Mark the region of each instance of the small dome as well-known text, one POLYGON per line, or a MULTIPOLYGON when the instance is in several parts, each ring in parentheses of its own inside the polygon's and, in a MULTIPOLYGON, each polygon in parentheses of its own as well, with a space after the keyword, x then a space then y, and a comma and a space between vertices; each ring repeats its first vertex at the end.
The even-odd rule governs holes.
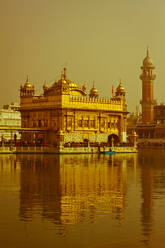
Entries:
POLYGON ((44 83, 43 88, 44 91, 48 89, 47 85, 45 84, 47 83, 44 83))
POLYGON ((30 84, 28 76, 27 75, 27 79, 24 85, 22 86, 21 84, 20 89, 20 95, 21 97, 28 96, 33 96, 35 91, 34 90, 34 84, 33 86, 30 84))
POLYGON ((96 88, 92 88, 92 92, 94 93, 98 93, 98 90, 96 88))
POLYGON ((66 84, 68 82, 64 79, 62 79, 62 83, 66 84))
POLYGON ((121 82, 120 82, 119 86, 117 88, 117 92, 125 92, 125 90, 121 82))
POLYGON ((27 79, 25 85, 24 83, 24 88, 32 88, 32 87, 29 81, 29 77, 27 75, 27 79))
MULTIPOLYGON (((60 78, 62 79, 58 80, 57 84, 66 84, 67 82, 64 78, 60 78)), ((54 86, 56 83, 55 81, 54 86)))
POLYGON ((82 91, 86 92, 86 88, 87 89, 85 82, 82 87, 82 91))
POLYGON ((98 97, 98 91, 95 87, 94 84, 92 88, 91 88, 89 96, 92 97, 98 97))
POLYGON ((26 82, 24 86, 24 87, 29 88, 31 88, 32 87, 30 83, 31 82, 26 82))
POLYGON ((69 86, 72 88, 77 88, 78 87, 77 84, 72 81, 69 80, 69 86))

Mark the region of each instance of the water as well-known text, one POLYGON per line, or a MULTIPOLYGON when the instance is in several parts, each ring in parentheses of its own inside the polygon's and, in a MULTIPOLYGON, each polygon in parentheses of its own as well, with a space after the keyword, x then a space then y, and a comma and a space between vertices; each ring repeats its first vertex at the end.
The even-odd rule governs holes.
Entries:
POLYGON ((159 248, 164 247, 165 237, 165 213, 164 209, 165 205, 165 152, 162 150, 155 150, 151 150, 140 151, 138 154, 92 155, 0 155, 0 247, 7 248, 29 248, 38 247, 43 248, 62 247, 71 248, 77 247, 81 248, 85 247, 90 248, 104 248, 155 247, 159 248))

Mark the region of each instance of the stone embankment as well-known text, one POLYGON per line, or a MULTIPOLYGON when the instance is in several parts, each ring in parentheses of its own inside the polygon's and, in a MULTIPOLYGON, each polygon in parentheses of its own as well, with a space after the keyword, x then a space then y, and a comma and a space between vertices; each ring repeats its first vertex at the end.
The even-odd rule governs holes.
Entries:
POLYGON ((155 147, 160 148, 165 148, 165 139, 157 139, 155 138, 151 139, 145 138, 147 139, 143 138, 145 139, 139 139, 138 142, 138 146, 139 150, 141 148, 153 148, 151 147, 157 148, 155 147))

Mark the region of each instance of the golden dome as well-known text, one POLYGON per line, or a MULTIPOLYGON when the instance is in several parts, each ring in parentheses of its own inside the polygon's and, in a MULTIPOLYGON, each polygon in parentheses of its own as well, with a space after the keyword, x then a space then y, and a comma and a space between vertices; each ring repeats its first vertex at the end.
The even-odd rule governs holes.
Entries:
POLYGON ((46 86, 46 81, 43 86, 43 89, 44 91, 48 89, 47 84, 46 86))
POLYGON ((86 87, 87 89, 85 82, 82 87, 82 91, 86 92, 86 87))
POLYGON ((98 90, 96 88, 92 88, 91 91, 93 93, 98 93, 98 90))
POLYGON ((32 88, 32 87, 29 81, 29 77, 27 75, 27 79, 25 85, 24 83, 24 88, 32 88))
POLYGON ((93 87, 91 88, 89 96, 92 97, 98 97, 98 91, 95 87, 93 83, 93 87))
POLYGON ((125 92, 125 90, 121 82, 120 82, 119 86, 117 88, 117 92, 125 92))
POLYGON ((66 68, 64 68, 61 75, 61 79, 57 82, 62 83, 60 82, 65 83, 67 83, 68 84, 70 88, 78 88, 77 84, 72 81, 68 79, 67 78, 66 72, 66 68))
POLYGON ((73 88, 77 88, 78 87, 77 84, 70 80, 67 80, 69 84, 70 87, 73 88))
POLYGON ((68 82, 64 79, 62 79, 62 83, 66 84, 68 82))

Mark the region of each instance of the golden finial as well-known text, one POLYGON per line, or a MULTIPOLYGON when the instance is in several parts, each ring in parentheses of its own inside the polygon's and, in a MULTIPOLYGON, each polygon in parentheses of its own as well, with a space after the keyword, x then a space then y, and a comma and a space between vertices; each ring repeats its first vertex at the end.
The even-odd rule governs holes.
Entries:
POLYGON ((149 46, 147 46, 147 57, 149 57, 149 46))
POLYGON ((86 83, 84 83, 82 87, 82 89, 85 93, 86 89, 86 83))
POLYGON ((44 81, 43 90, 46 90, 47 89, 46 80, 44 81))
POLYGON ((66 67, 64 67, 64 74, 63 75, 65 80, 66 78, 66 67))
POLYGON ((26 83, 27 82, 29 82, 29 76, 27 75, 26 83))

